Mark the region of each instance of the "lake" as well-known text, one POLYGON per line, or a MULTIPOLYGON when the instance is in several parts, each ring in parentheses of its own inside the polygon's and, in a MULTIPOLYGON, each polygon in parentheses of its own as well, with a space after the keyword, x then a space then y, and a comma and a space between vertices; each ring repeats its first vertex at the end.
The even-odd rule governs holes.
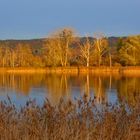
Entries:
POLYGON ((16 106, 20 106, 25 105, 26 101, 30 99, 36 99, 37 104, 42 105, 46 97, 48 98, 53 105, 56 105, 62 97, 66 100, 68 99, 72 99, 73 101, 77 98, 79 98, 85 94, 86 94, 88 98, 92 97, 96 97, 97 104, 98 103, 106 102, 113 103, 125 101, 129 103, 127 104, 134 105, 137 99, 138 98, 136 97, 140 95, 140 77, 129 76, 125 76, 117 74, 116 75, 104 74, 100 75, 86 74, 82 74, 78 75, 74 74, 6 74, 8 73, 2 74, 1 72, 0 77, 0 100, 6 100, 8 95, 16 106))

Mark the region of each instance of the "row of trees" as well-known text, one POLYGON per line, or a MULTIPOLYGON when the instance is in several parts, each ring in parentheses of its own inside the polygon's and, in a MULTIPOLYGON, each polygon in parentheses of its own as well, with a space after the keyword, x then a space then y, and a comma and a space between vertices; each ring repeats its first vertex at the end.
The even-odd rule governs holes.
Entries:
POLYGON ((119 66, 121 65, 126 66, 131 65, 133 66, 140 65, 140 36, 133 36, 122 38, 119 39, 117 43, 113 46, 111 46, 108 38, 104 35, 100 33, 96 34, 92 37, 88 37, 88 36, 83 38, 77 37, 73 29, 66 28, 51 34, 48 38, 44 40, 41 47, 39 46, 37 50, 34 45, 33 48, 30 44, 26 43, 17 43, 14 47, 10 47, 2 44, 0 44, 0 67, 35 67, 58 66, 63 66, 61 67, 70 66, 88 66, 86 67, 93 66, 110 66, 110 67, 115 65, 119 66))
POLYGON ((20 44, 16 44, 18 45, 14 47, 14 48, 2 46, 0 48, 0 67, 33 67, 31 66, 41 67, 45 66, 45 62, 43 62, 43 57, 39 56, 40 55, 35 55, 32 48, 27 44, 26 45, 20 44))
POLYGON ((112 65, 110 49, 111 49, 109 46, 108 39, 102 34, 96 34, 94 41, 87 37, 82 41, 79 38, 75 37, 73 30, 69 29, 64 29, 61 31, 57 32, 50 36, 50 38, 46 40, 46 44, 47 54, 48 65, 53 66, 60 66, 79 65, 86 65, 88 68, 90 65, 94 65, 99 66, 103 63, 102 59, 105 58, 110 60, 109 63, 110 67, 112 65))

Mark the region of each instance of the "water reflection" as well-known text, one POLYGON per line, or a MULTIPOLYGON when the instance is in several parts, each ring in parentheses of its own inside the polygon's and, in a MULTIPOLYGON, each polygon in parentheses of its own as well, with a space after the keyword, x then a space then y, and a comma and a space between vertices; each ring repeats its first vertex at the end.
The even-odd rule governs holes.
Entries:
MULTIPOLYGON (((23 74, 0 74, 0 89, 5 89, 9 90, 14 91, 18 94, 29 95, 32 87, 37 87, 44 86, 41 84, 45 81, 45 77, 44 76, 39 74, 39 75, 23 74)), ((4 94, 6 93, 0 92, 0 94, 4 94)))
POLYGON ((73 98, 75 97, 79 97, 85 94, 90 98, 92 96, 96 96, 97 103, 110 102, 117 100, 121 102, 124 100, 128 102, 129 104, 134 105, 137 99, 138 98, 136 97, 140 95, 140 77, 132 77, 117 75, 92 75, 88 74, 82 75, 54 74, 4 74, 0 74, 0 96, 6 96, 7 94, 11 96, 18 96, 35 98, 38 100, 41 96, 43 100, 45 98, 43 97, 48 97, 51 101, 53 104, 57 104, 59 101, 61 97, 65 97, 65 99, 73 98))
POLYGON ((69 76, 65 75, 66 74, 62 75, 57 75, 53 74, 55 75, 46 75, 46 78, 44 82, 45 82, 45 86, 48 92, 46 93, 48 93, 48 97, 52 102, 57 104, 59 101, 61 97, 67 97, 67 99, 70 95, 70 89, 69 80, 69 76))
POLYGON ((140 78, 132 77, 134 78, 130 77, 132 78, 126 77, 122 77, 121 79, 117 84, 118 97, 120 101, 125 100, 129 103, 129 104, 134 105, 136 101, 138 96, 140 96, 140 78))

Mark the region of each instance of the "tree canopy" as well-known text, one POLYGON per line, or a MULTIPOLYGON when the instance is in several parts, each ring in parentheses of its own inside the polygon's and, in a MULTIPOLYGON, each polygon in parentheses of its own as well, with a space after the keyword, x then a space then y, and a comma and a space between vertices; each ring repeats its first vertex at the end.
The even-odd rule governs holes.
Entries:
POLYGON ((92 37, 89 36, 83 37, 76 36, 76 34, 74 30, 70 28, 64 28, 50 34, 47 38, 40 40, 33 40, 32 43, 28 41, 0 41, 0 67, 54 67, 63 66, 61 67, 70 66, 88 66, 86 67, 93 66, 140 66, 140 35, 135 36, 131 36, 119 38, 108 38, 101 34, 96 34, 92 37))

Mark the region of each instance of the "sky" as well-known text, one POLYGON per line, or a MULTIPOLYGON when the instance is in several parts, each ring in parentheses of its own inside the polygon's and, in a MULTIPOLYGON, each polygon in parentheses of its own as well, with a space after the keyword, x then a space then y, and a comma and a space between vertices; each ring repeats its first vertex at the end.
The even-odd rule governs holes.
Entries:
POLYGON ((92 36, 94 33, 101 32, 108 36, 123 36, 136 34, 140 34, 140 0, 0 0, 0 39, 27 39, 40 38, 45 37, 52 32, 60 28, 69 27, 74 28, 78 35, 83 36, 88 34, 92 36))

